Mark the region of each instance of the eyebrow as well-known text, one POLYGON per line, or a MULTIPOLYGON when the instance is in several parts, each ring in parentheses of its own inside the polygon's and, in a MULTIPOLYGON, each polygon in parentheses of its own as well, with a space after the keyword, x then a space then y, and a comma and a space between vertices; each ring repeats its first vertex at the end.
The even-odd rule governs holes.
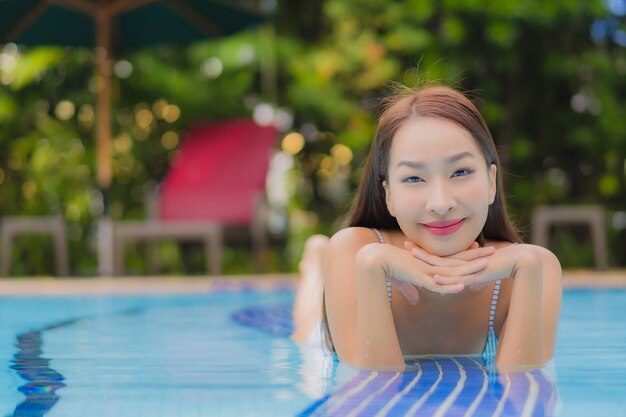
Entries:
MULTIPOLYGON (((446 164, 450 165, 457 161, 467 157, 476 158, 473 154, 467 151, 466 151, 453 155, 445 160, 446 164)), ((420 161, 413 161, 403 160, 398 163, 395 167, 405 166, 416 169, 423 169, 426 164, 420 161)))

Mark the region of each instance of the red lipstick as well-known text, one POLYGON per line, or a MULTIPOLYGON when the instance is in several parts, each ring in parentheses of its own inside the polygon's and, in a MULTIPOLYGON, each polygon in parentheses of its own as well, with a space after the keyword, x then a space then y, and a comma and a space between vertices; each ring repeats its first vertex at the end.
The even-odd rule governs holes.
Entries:
POLYGON ((457 220, 439 221, 421 224, 429 232, 435 235, 440 236, 448 235, 456 231, 463 225, 464 219, 455 219, 457 220))

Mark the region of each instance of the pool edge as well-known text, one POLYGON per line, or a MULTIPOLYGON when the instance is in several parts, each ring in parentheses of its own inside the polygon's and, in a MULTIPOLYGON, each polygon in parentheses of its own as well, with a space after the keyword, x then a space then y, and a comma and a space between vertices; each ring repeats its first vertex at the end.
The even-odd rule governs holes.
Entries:
POLYGON ((268 275, 210 276, 181 277, 177 276, 127 277, 64 278, 45 277, 35 278, 21 278, 17 279, 5 278, 0 279, 0 296, 43 296, 105 294, 186 294, 209 293, 221 290, 239 290, 272 291, 279 289, 294 288, 296 280, 295 274, 274 274, 268 275))
MULTIPOLYGON (((297 280, 297 274, 260 274, 255 275, 221 276, 195 276, 191 277, 173 276, 129 277, 88 277, 66 278, 43 277, 23 278, 0 278, 0 296, 42 296, 108 294, 180 294, 209 293, 219 290, 242 290, 271 291, 281 288, 294 288, 297 280)), ((622 288, 626 289, 626 270, 609 270, 605 271, 585 270, 565 270, 563 274, 563 288, 585 288, 589 289, 622 288)))

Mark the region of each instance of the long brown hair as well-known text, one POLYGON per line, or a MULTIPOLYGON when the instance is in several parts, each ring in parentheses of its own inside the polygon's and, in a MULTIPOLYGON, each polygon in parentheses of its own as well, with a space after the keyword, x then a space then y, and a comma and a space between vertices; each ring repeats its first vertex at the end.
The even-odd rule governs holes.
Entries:
POLYGON ((430 85, 416 90, 409 90, 396 94, 387 101, 387 105, 379 119, 375 137, 365 164, 364 175, 355 196, 347 225, 371 228, 392 229, 399 229, 398 223, 387 209, 382 181, 387 179, 391 144, 397 130, 409 120, 426 117, 443 119, 454 123, 468 132, 473 137, 480 149, 488 165, 493 164, 497 166, 496 191, 494 202, 490 205, 486 221, 478 240, 481 245, 487 239, 521 243, 521 238, 508 215, 502 183, 502 170, 494 142, 491 134, 482 116, 474 104, 463 94, 449 87, 437 85, 430 85))
MULTIPOLYGON (((411 119, 428 117, 446 120, 454 123, 470 133, 478 145, 488 165, 493 164, 497 166, 496 193, 494 201, 489 207, 486 222, 477 240, 482 246, 486 239, 522 243, 521 239, 507 212, 502 182, 502 169, 492 136, 482 116, 474 104, 463 94, 449 87, 437 85, 431 85, 415 90, 407 89, 392 96, 387 101, 387 105, 379 119, 375 137, 365 164, 363 177, 356 194, 347 223, 348 227, 361 227, 400 230, 399 225, 394 217, 388 212, 382 180, 388 181, 388 169, 391 145, 394 135, 402 125, 411 119)), ((322 304, 322 336, 325 348, 334 352, 333 345, 327 318, 324 293, 322 304)))

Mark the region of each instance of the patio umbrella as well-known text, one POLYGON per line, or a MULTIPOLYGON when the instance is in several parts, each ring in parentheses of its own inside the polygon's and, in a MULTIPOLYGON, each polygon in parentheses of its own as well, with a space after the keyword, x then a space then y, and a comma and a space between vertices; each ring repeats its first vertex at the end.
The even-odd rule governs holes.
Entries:
POLYGON ((105 193, 110 187, 112 175, 111 164, 111 92, 112 52, 118 53, 123 50, 163 43, 183 44, 198 40, 227 35, 263 21, 263 15, 255 10, 236 5, 245 1, 228 0, 0 0, 0 43, 13 42, 26 45, 56 45, 86 47, 96 47, 95 70, 100 79, 96 102, 97 184, 105 193))

